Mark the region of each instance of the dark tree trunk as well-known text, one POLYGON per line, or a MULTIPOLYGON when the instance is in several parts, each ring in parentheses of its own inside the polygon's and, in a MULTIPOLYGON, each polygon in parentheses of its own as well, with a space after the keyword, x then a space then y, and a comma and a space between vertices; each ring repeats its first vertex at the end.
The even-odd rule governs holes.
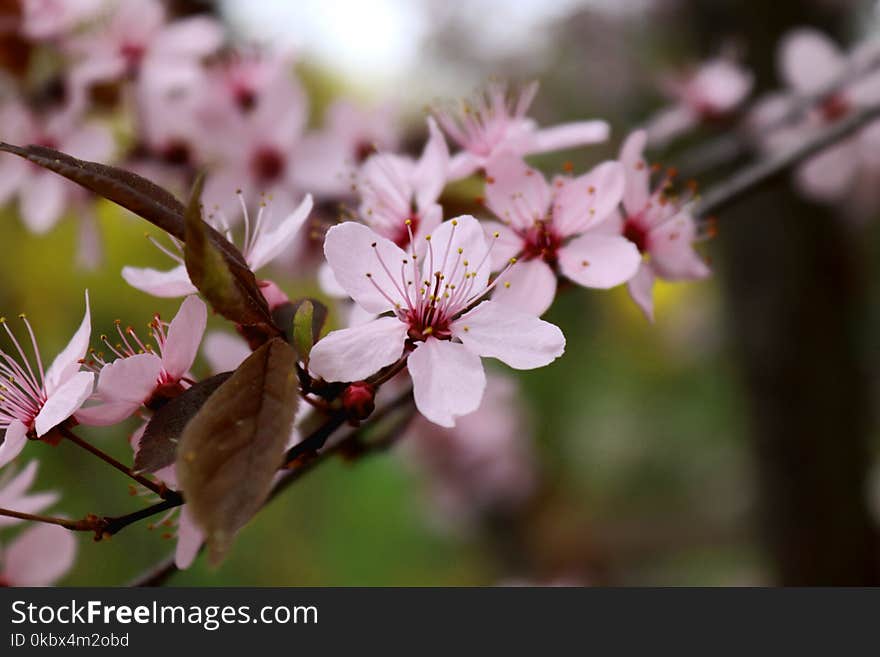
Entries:
MULTIPOLYGON (((758 478, 758 513, 777 583, 788 585, 867 585, 880 583, 877 542, 867 502, 867 478, 870 465, 868 445, 874 422, 866 360, 858 326, 868 309, 864 249, 860 248, 859 232, 832 211, 800 201, 785 180, 738 203, 720 217, 720 236, 715 245, 723 262, 718 268, 725 294, 731 343, 742 370, 758 478)), ((698 36, 709 53, 727 33, 742 37, 748 48, 748 58, 764 88, 778 84, 773 64, 779 37, 791 27, 813 22, 832 35, 841 24, 841 16, 806 16, 809 4, 795 0, 748 4, 702 0, 692 3, 698 36)))

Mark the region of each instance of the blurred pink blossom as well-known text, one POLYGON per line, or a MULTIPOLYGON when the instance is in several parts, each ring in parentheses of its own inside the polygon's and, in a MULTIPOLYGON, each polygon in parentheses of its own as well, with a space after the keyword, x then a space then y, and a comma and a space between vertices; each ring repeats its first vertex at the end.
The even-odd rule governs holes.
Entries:
POLYGON ((427 482, 431 498, 446 518, 466 524, 484 513, 510 511, 524 502, 536 487, 536 476, 529 428, 515 382, 511 378, 489 373, 484 398, 479 409, 458 419, 454 428, 443 428, 419 418, 410 427, 401 443, 406 455, 427 482))
POLYGON ((501 152, 507 152, 522 156, 538 153, 565 149, 605 141, 610 133, 607 122, 597 120, 573 122, 542 129, 526 115, 538 89, 538 82, 533 82, 516 91, 509 91, 504 83, 492 82, 472 100, 461 100, 459 106, 436 107, 434 114, 446 133, 463 150, 452 157, 448 175, 450 180, 456 180, 467 176, 486 166, 491 159, 501 152))
POLYGON ((751 91, 754 81, 752 74, 729 59, 715 58, 702 63, 699 67, 683 75, 671 77, 664 80, 664 88, 675 103, 652 118, 646 127, 649 142, 652 146, 659 147, 703 122, 716 120, 729 114, 741 104, 751 91))
MULTIPOLYGON (((54 148, 79 158, 90 160, 106 161, 111 158, 115 146, 110 130, 97 122, 81 120, 72 110, 57 111, 39 117, 13 100, 0 107, 0 135, 5 140, 21 144, 33 144, 54 148)), ((4 154, 0 159, 0 205, 17 195, 22 219, 32 232, 42 235, 51 229, 73 202, 85 198, 79 187, 54 173, 15 156, 4 154)))
POLYGON ((81 371, 81 361, 87 351, 91 329, 88 293, 85 294, 85 315, 79 328, 65 348, 45 371, 36 338, 28 320, 22 315, 31 342, 35 368, 3 317, 1 322, 17 353, 18 359, 0 350, 0 374, 5 380, 0 388, 0 429, 5 431, 4 441, 0 446, 0 468, 9 463, 22 451, 31 432, 40 438, 74 414, 91 394, 94 383, 94 373, 81 371))
POLYGON ((656 278, 671 280, 693 280, 708 277, 711 271, 692 247, 697 237, 697 225, 688 207, 689 194, 676 198, 667 195, 669 179, 663 180, 651 191, 651 171, 643 156, 646 140, 645 131, 637 131, 628 136, 621 149, 620 160, 627 179, 622 201, 623 212, 615 210, 610 221, 603 226, 603 230, 611 230, 628 238, 644 256, 636 274, 629 282, 629 293, 648 319, 653 320, 653 306, 652 289, 656 278))
POLYGON ((333 103, 325 113, 323 127, 304 136, 298 148, 299 173, 298 182, 303 188, 318 196, 337 197, 350 195, 358 169, 372 154, 393 152, 399 144, 397 117, 390 104, 371 109, 365 109, 347 101, 341 100, 333 103))
POLYGON ((638 251, 627 239, 601 228, 611 218, 623 195, 625 175, 619 162, 604 162, 579 178, 556 176, 551 186, 539 171, 531 168, 517 156, 502 154, 488 163, 485 192, 486 204, 502 222, 483 222, 487 233, 498 237, 493 254, 493 270, 499 270, 514 256, 518 261, 499 277, 500 282, 492 299, 540 316, 549 308, 555 298, 558 275, 562 275, 580 285, 595 288, 610 288, 625 282, 634 276, 641 260, 638 251))
POLYGON ((152 79, 152 88, 182 88, 198 79, 200 72, 200 60, 218 49, 224 38, 222 25, 213 19, 201 16, 186 18, 168 22, 164 6, 157 0, 119 0, 110 16, 104 21, 94 23, 88 31, 69 40, 67 46, 75 61, 70 72, 70 79, 76 101, 84 104, 88 87, 94 83, 116 80, 132 74, 152 79))
POLYGON ((217 208, 231 217, 237 217, 240 211, 232 196, 233 191, 240 189, 248 199, 264 194, 282 214, 292 211, 302 198, 305 189, 300 179, 301 166, 309 166, 299 158, 299 149, 308 116, 307 98, 295 76, 289 58, 277 56, 257 59, 251 64, 249 59, 230 64, 218 71, 211 69, 208 92, 202 99, 199 120, 204 122, 207 141, 202 145, 205 156, 213 165, 205 184, 203 198, 206 208, 217 208))
POLYGON ((409 253, 362 224, 349 221, 329 229, 323 249, 337 281, 363 310, 377 314, 390 311, 394 313, 351 328, 331 332, 313 347, 310 359, 311 372, 329 381, 360 381, 408 355, 407 364, 413 382, 416 407, 427 419, 442 426, 454 427, 456 417, 473 412, 479 407, 486 382, 481 357, 494 357, 517 369, 531 369, 547 365, 563 353, 565 340, 558 327, 496 302, 483 300, 492 288, 489 284, 491 247, 487 245, 481 225, 474 217, 464 216, 442 223, 432 235, 426 235, 424 253, 419 257, 413 244, 409 253))
POLYGON ((115 424, 131 416, 158 395, 172 395, 189 384, 189 371, 197 355, 207 321, 207 308, 202 300, 194 295, 186 298, 170 324, 165 323, 156 315, 150 325, 152 337, 157 346, 142 342, 132 327, 124 330, 116 323, 120 341, 115 347, 106 337, 103 344, 118 358, 106 363, 100 355, 93 354, 88 364, 98 371, 98 383, 92 400, 97 403, 80 408, 76 416, 77 420, 86 425, 103 426, 115 424))
POLYGON ((21 31, 26 37, 36 40, 54 39, 68 35, 76 28, 86 21, 96 17, 105 4, 103 0, 22 0, 22 20, 21 31))
MULTIPOLYGON (((64 575, 72 566, 76 550, 76 541, 72 532, 62 527, 44 524, 36 524, 24 530, 6 545, 0 544, 0 586, 43 586, 51 584, 64 575)), ((0 507, 24 513, 40 513, 58 500, 56 492, 30 493, 29 489, 35 480, 38 468, 38 461, 32 461, 19 472, 0 480, 0 507)), ((21 520, 0 516, 0 529, 21 524, 21 520)))
MULTIPOLYGON (((751 125, 762 145, 769 152, 783 151, 795 147, 828 125, 863 107, 880 103, 880 73, 874 72, 861 76, 828 95, 800 120, 780 126, 779 121, 801 98, 822 92, 868 57, 876 55, 876 44, 867 43, 846 54, 824 34, 811 28, 800 28, 788 34, 780 43, 778 64, 781 76, 790 90, 767 96, 757 106, 751 116, 751 125)), ((795 170, 795 182, 799 190, 810 199, 826 202, 842 201, 863 203, 865 209, 875 208, 880 199, 877 193, 877 182, 880 178, 880 158, 877 147, 880 142, 880 121, 873 121, 850 137, 837 142, 806 161, 795 170)))
MULTIPOLYGON (((34 484, 39 465, 34 459, 18 473, 6 471, 0 481, 0 507, 24 513, 39 513, 56 502, 59 497, 56 492, 29 493, 28 489, 34 484)), ((0 529, 22 523, 19 519, 3 516, 0 519, 0 529)))
POLYGON ((27 587, 48 586, 53 584, 70 570, 75 560, 77 545, 74 533, 60 526, 45 524, 37 524, 24 530, 4 546, 0 546, 0 586, 27 587))

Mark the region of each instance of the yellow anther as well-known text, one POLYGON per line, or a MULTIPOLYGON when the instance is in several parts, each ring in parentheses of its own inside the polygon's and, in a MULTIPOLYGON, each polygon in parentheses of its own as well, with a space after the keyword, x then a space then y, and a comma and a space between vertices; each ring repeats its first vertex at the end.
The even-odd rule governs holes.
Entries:
POLYGON ((507 282, 504 282, 504 287, 506 288, 510 288, 511 284, 509 281, 505 281, 507 282))
POLYGON ((517 258, 515 257, 511 257, 509 261, 510 264, 514 264, 517 262, 517 258))
POLYGON ((493 237, 495 238, 499 238, 500 236, 500 232, 496 231, 493 233, 493 237))

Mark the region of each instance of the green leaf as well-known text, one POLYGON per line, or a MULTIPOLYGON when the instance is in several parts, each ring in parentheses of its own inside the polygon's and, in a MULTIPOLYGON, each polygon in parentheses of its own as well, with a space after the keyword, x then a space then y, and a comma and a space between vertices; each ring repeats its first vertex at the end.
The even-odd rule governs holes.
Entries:
POLYGON ((188 506, 195 521, 205 534, 212 563, 218 564, 228 550, 235 535, 261 507, 269 495, 275 474, 284 462, 285 447, 291 433, 299 400, 295 369, 296 355, 292 347, 276 337, 257 349, 207 401, 184 430, 177 456, 177 473, 188 506))
MULTIPOLYGON (((315 330, 316 308, 314 303, 308 299, 304 299, 297 308, 293 320, 293 343, 300 358, 307 366, 310 352, 318 337, 315 330)), ((319 308, 323 308, 326 317, 326 309, 319 304, 319 308)), ((320 332, 320 325, 317 331, 320 332)))
POLYGON ((181 435, 189 421, 194 417, 208 399, 220 385, 230 378, 233 372, 225 372, 196 383, 178 396, 170 400, 155 412, 146 427, 139 444, 134 463, 135 472, 154 472, 174 464, 181 435))
MULTIPOLYGON (((184 259, 190 279, 217 312, 230 320, 242 325, 262 327, 269 337, 281 335, 281 331, 274 325, 267 303, 258 286, 255 276, 246 263, 234 261, 227 257, 221 247, 212 237, 208 225, 201 218, 202 211, 200 201, 203 179, 200 175, 196 182, 184 215, 185 228, 184 235, 184 259)), ((223 243, 230 244, 224 237, 223 243)))

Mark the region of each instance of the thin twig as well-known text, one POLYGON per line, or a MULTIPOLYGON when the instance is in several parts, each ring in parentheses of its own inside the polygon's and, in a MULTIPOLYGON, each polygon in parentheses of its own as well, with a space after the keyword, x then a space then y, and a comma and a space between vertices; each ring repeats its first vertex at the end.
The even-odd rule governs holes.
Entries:
POLYGON ((880 104, 852 114, 831 125, 823 131, 784 152, 742 169, 731 177, 712 188, 699 199, 696 213, 703 218, 712 215, 747 192, 770 180, 800 162, 853 133, 871 121, 880 118, 880 104))
POLYGON ((97 531, 100 527, 102 520, 96 516, 88 516, 82 519, 74 520, 58 517, 33 514, 15 511, 10 509, 0 508, 0 516, 8 517, 26 521, 57 525, 73 531, 97 531))
POLYGON ((183 496, 178 492, 169 490, 166 499, 137 511, 122 516, 114 517, 107 517, 103 519, 106 523, 103 529, 104 535, 112 535, 117 533, 126 527, 132 524, 171 509, 175 508, 184 504, 183 496))
POLYGON ((169 492, 166 486, 157 483, 141 475, 136 474, 132 469, 126 466, 105 452, 87 442, 62 424, 58 428, 63 436, 71 442, 92 454, 113 467, 146 488, 163 498, 168 497, 169 492))

